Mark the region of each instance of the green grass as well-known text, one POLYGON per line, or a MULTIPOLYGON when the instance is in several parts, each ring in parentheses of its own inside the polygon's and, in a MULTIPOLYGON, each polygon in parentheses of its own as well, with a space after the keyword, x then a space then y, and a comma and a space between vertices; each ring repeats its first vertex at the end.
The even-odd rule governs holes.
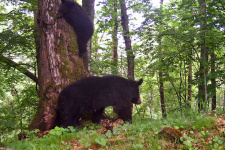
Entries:
POLYGON ((201 118, 203 117, 201 115, 193 114, 189 114, 185 116, 181 117, 176 114, 170 114, 168 119, 151 120, 149 119, 134 119, 132 124, 125 124, 121 126, 114 127, 113 132, 109 131, 105 134, 99 133, 100 125, 92 125, 90 130, 90 127, 86 127, 82 129, 77 130, 73 128, 67 129, 59 128, 55 128, 55 130, 51 130, 49 136, 45 135, 42 139, 35 136, 26 139, 21 141, 16 140, 16 138, 10 138, 2 143, 2 147, 12 148, 18 150, 22 149, 43 150, 51 150, 72 149, 77 146, 83 149, 126 149, 160 149, 158 148, 164 149, 168 147, 168 146, 173 149, 181 148, 184 149, 195 149, 195 144, 200 143, 207 149, 214 148, 216 149, 220 147, 220 145, 225 143, 223 138, 224 134, 218 133, 211 128, 215 123, 215 118, 209 116, 201 118), (186 135, 182 137, 180 145, 179 144, 159 138, 157 135, 160 130, 166 126, 173 127, 182 131, 186 133, 186 135), (210 136, 212 136, 211 141, 211 145, 206 143, 210 136))

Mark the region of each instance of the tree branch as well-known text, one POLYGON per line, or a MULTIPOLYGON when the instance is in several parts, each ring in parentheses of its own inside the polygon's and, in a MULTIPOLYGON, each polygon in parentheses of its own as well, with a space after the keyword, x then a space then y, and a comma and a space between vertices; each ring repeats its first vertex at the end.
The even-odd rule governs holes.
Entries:
POLYGON ((35 82, 36 82, 37 85, 38 83, 38 79, 35 75, 25 68, 21 66, 15 62, 10 59, 6 57, 1 54, 0 55, 0 60, 5 63, 11 67, 15 68, 16 69, 31 79, 35 82))

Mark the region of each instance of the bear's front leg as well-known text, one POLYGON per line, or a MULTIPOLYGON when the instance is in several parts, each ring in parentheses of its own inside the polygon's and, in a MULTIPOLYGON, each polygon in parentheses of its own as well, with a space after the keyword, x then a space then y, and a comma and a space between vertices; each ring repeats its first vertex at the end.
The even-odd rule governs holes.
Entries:
POLYGON ((71 126, 78 127, 80 124, 79 120, 81 116, 81 113, 79 112, 73 113, 69 112, 71 113, 66 112, 68 113, 61 113, 60 118, 60 120, 62 127, 67 128, 69 126, 71 126))
POLYGON ((92 122, 95 123, 100 123, 101 119, 106 119, 103 117, 103 113, 105 109, 105 107, 94 111, 93 113, 92 122))

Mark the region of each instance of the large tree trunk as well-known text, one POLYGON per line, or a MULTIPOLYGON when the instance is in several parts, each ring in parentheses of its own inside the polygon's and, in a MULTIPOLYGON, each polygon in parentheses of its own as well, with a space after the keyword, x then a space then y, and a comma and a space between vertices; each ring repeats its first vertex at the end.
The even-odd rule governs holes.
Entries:
POLYGON ((77 80, 82 78, 88 76, 87 72, 84 66, 81 58, 77 55, 78 49, 76 38, 73 28, 68 24, 66 22, 63 18, 59 19, 57 17, 58 10, 61 0, 39 0, 38 5, 38 10, 36 18, 39 31, 38 39, 34 40, 36 41, 37 54, 38 74, 39 96, 40 97, 37 112, 28 128, 29 130, 38 129, 42 131, 50 129, 55 119, 58 97, 58 95, 63 88, 70 83, 77 80))
POLYGON ((122 18, 121 16, 121 18, 123 30, 123 35, 125 42, 125 48, 127 55, 128 71, 128 78, 134 80, 134 55, 132 50, 130 34, 129 29, 129 21, 127 13, 127 9, 126 7, 125 0, 118 0, 120 1, 121 13, 122 18))
MULTIPOLYGON (((82 0, 82 6, 85 11, 86 11, 90 18, 93 24, 94 24, 94 12, 95 14, 94 8, 94 4, 95 0, 82 0)), ((90 74, 92 74, 91 71, 91 62, 92 46, 92 39, 90 39, 87 45, 87 50, 84 55, 83 58, 84 64, 85 66, 88 70, 90 74)))

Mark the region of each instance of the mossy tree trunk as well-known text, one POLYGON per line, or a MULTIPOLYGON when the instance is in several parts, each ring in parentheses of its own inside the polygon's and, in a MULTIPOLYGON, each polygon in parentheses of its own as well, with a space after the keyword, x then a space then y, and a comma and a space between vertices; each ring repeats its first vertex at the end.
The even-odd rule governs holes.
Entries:
POLYGON ((38 39, 36 39, 37 54, 38 74, 39 98, 40 96, 37 112, 28 128, 29 130, 38 129, 42 131, 50 129, 54 121, 56 113, 57 104, 58 96, 60 92, 64 87, 72 82, 85 77, 89 75, 88 74, 83 64, 82 59, 78 55, 78 48, 75 34, 72 28, 66 22, 63 18, 57 18, 58 10, 61 0, 38 0, 38 10, 35 16, 36 24, 38 28, 38 39))

